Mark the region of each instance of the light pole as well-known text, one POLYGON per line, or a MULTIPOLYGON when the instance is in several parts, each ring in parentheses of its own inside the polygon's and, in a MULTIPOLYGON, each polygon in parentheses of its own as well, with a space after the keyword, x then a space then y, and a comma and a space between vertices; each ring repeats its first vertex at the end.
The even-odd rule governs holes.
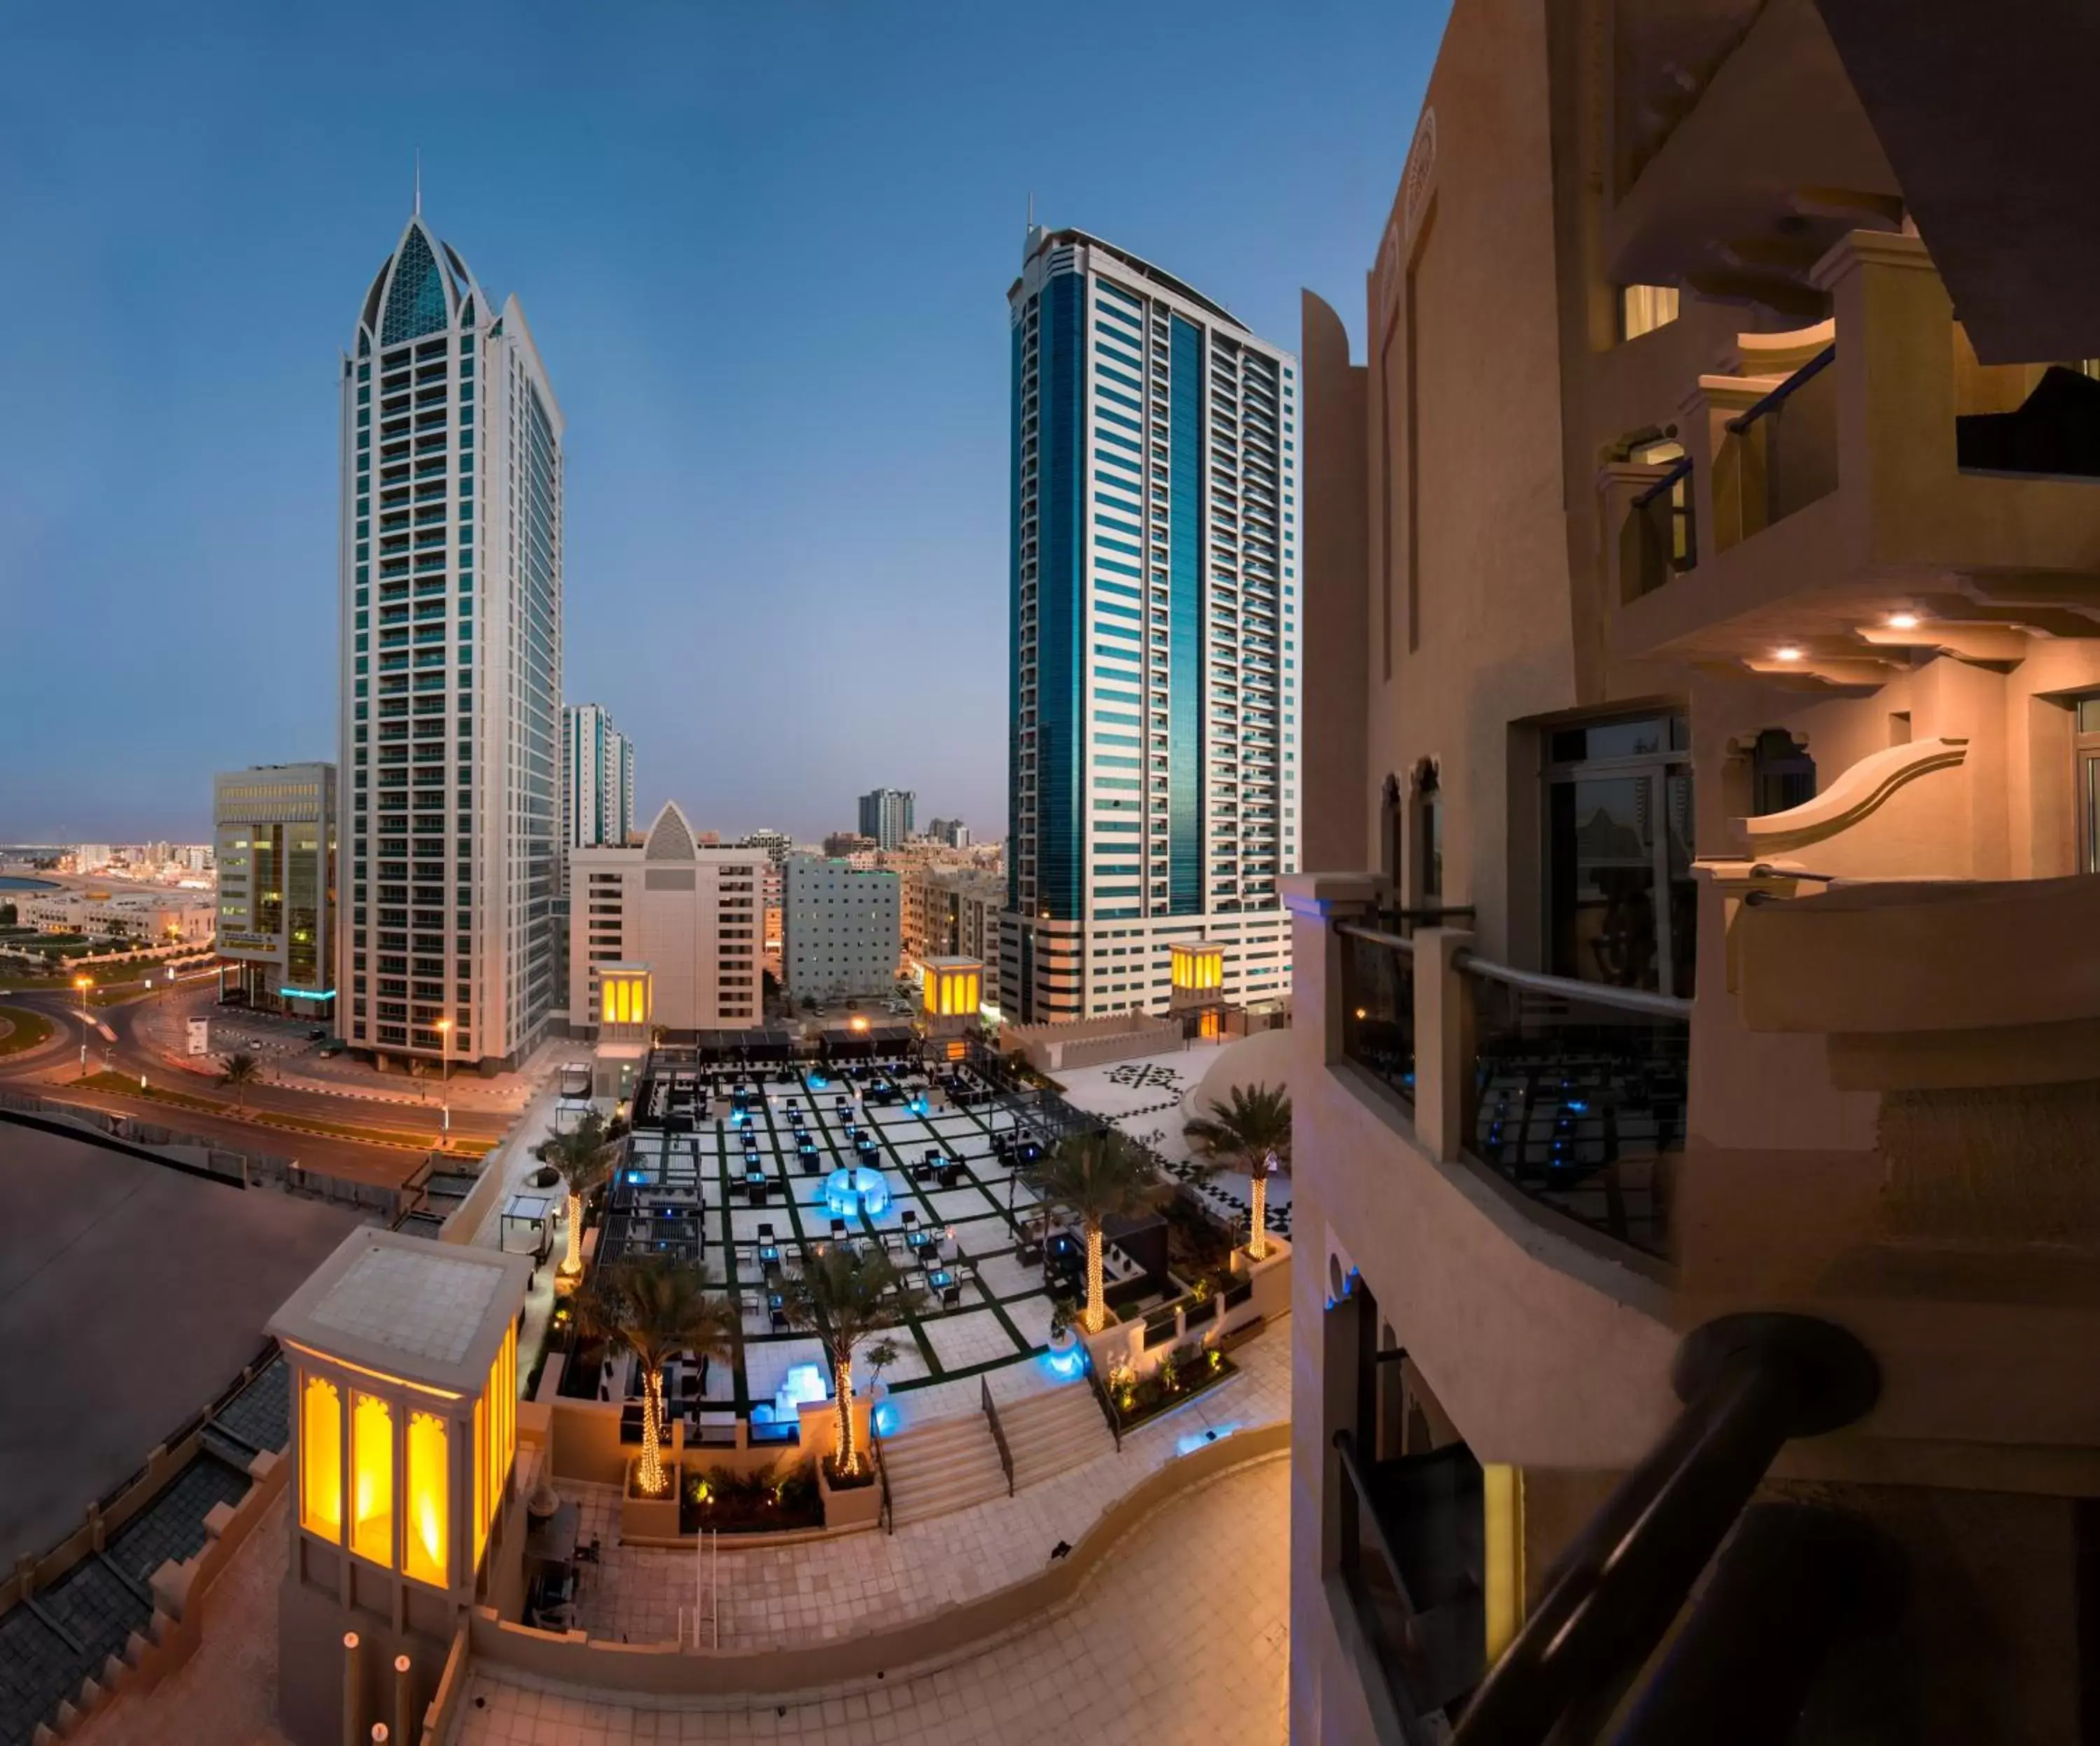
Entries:
POLYGON ((83 975, 74 978, 74 985, 80 994, 80 1016, 82 1025, 80 1053, 80 1077, 84 1079, 87 1073, 87 1052, 88 1017, 86 1002, 87 991, 92 984, 92 978, 83 975))
POLYGON ((449 1037, 452 1022, 449 1016, 436 1019, 435 1025, 441 1038, 441 1149, 448 1149, 449 1144, 449 1037))

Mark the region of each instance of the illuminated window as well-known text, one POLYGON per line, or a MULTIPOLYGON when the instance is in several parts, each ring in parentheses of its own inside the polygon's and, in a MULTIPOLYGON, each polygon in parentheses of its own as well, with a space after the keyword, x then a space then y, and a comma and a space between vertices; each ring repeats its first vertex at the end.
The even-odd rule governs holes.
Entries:
POLYGON ((445 1421, 434 1413, 417 1410, 410 1412, 407 1439, 407 1494, 408 1511, 405 1569, 411 1577, 442 1587, 449 1582, 448 1528, 448 1434, 445 1421))
POLYGON ((1623 340, 1632 340, 1677 320, 1679 311, 1679 290, 1674 286, 1633 284, 1621 288, 1621 336, 1623 340))
POLYGON ((342 1536, 342 1404, 337 1386, 319 1377, 308 1377, 305 1382, 302 1428, 302 1482, 301 1523, 306 1529, 339 1544, 342 1536))
POLYGON ((390 1567, 393 1566, 393 1493, 394 1490, 392 1410, 386 1400, 361 1393, 353 1395, 351 1468, 353 1478, 351 1547, 360 1555, 390 1567))
POLYGON ((488 1467, 488 1404, 484 1397, 475 1401, 474 1420, 474 1563, 478 1571, 487 1537, 490 1509, 488 1467))

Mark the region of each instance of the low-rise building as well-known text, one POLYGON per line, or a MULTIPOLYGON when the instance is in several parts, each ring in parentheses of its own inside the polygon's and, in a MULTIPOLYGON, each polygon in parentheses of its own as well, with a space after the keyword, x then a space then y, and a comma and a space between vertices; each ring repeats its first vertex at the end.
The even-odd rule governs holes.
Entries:
POLYGON ((600 999, 602 973, 608 966, 640 967, 649 973, 652 1023, 674 1033, 755 1025, 762 1017, 759 890, 763 858, 748 849, 702 846, 676 803, 665 803, 640 846, 576 848, 569 852, 568 1025, 572 1034, 593 1035, 605 1021, 600 999))
MULTIPOLYGON (((901 874, 902 955, 908 962, 920 964, 936 958, 963 956, 990 967, 999 963, 1001 915, 1005 905, 1006 880, 998 873, 970 868, 921 865, 901 874)), ((995 981, 987 980, 984 990, 988 997, 996 997, 995 981)))
POLYGON ((218 948, 236 968, 223 991, 257 1008, 331 1021, 335 1013, 334 964, 337 916, 336 766, 329 762, 261 766, 217 775, 214 782, 214 821, 217 834, 218 948))
POLYGON ((899 877, 889 871, 856 867, 842 860, 791 856, 785 866, 783 952, 785 991, 791 999, 824 1000, 874 996, 893 991, 898 969, 901 928, 899 877))

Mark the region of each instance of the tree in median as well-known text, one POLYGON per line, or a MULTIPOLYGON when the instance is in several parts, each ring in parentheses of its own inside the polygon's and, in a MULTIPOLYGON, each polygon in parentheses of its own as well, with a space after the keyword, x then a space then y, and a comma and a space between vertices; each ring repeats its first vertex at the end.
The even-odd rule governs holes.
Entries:
POLYGON ((585 1332, 623 1346, 635 1355, 643 1382, 642 1443, 636 1474, 637 1489, 644 1495, 660 1496, 668 1483, 659 1453, 664 1423, 663 1381, 666 1365, 682 1351, 726 1362, 732 1352, 735 1317, 725 1299, 706 1290, 708 1281, 704 1268, 668 1255, 652 1255, 604 1267, 576 1301, 579 1322, 585 1332))
POLYGON ((854 1433, 853 1360, 855 1346, 867 1336, 900 1325, 925 1301, 924 1293, 907 1285, 888 1254, 878 1247, 833 1241, 815 1252, 800 1281, 792 1281, 783 1307, 791 1324, 818 1333, 826 1343, 834 1373, 837 1423, 833 1474, 841 1480, 858 1477, 866 1469, 854 1433))
POLYGON ((245 1088, 261 1079, 261 1064, 255 1056, 245 1052, 237 1052, 225 1057, 219 1074, 220 1082, 234 1091, 237 1104, 245 1106, 245 1088))
POLYGON ((1266 1228, 1267 1178, 1272 1168, 1286 1171, 1290 1165, 1291 1106, 1287 1089, 1259 1084, 1231 1088, 1228 1100, 1211 1100, 1209 1115, 1186 1122, 1184 1133, 1212 1169, 1229 1163, 1248 1172, 1251 1184, 1249 1256, 1258 1261, 1268 1254, 1266 1228))
POLYGON ((1086 1333, 1099 1333, 1109 1322, 1103 1284, 1103 1226, 1107 1219, 1131 1217, 1154 1207, 1167 1191, 1152 1164, 1125 1135, 1110 1128, 1072 1135, 1058 1142, 1024 1179, 1044 1203, 1065 1209, 1079 1219, 1085 1238, 1087 1299, 1079 1320, 1086 1333))

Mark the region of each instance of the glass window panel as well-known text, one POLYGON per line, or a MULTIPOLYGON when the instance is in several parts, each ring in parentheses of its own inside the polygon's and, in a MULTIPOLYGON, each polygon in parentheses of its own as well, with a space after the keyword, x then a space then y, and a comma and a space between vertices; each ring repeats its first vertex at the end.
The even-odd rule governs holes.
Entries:
POLYGON ((338 1544, 342 1538, 342 1412, 340 1392, 335 1385, 320 1377, 308 1377, 304 1382, 301 1432, 302 1462, 301 1523, 305 1529, 338 1544))
POLYGON ((353 1476, 351 1547, 360 1555, 391 1568, 393 1565, 393 1506, 394 1491, 392 1409, 386 1400, 361 1393, 353 1395, 351 1470, 353 1476))
POLYGON ((1562 781, 1551 785, 1549 926, 1553 973, 1578 979, 1653 990, 1659 977, 1653 807, 1654 783, 1644 775, 1562 781))
POLYGON ((408 1510, 405 1570, 411 1577, 442 1587, 449 1584, 448 1431, 445 1420, 434 1413, 414 1409, 409 1415, 406 1450, 408 1510))

